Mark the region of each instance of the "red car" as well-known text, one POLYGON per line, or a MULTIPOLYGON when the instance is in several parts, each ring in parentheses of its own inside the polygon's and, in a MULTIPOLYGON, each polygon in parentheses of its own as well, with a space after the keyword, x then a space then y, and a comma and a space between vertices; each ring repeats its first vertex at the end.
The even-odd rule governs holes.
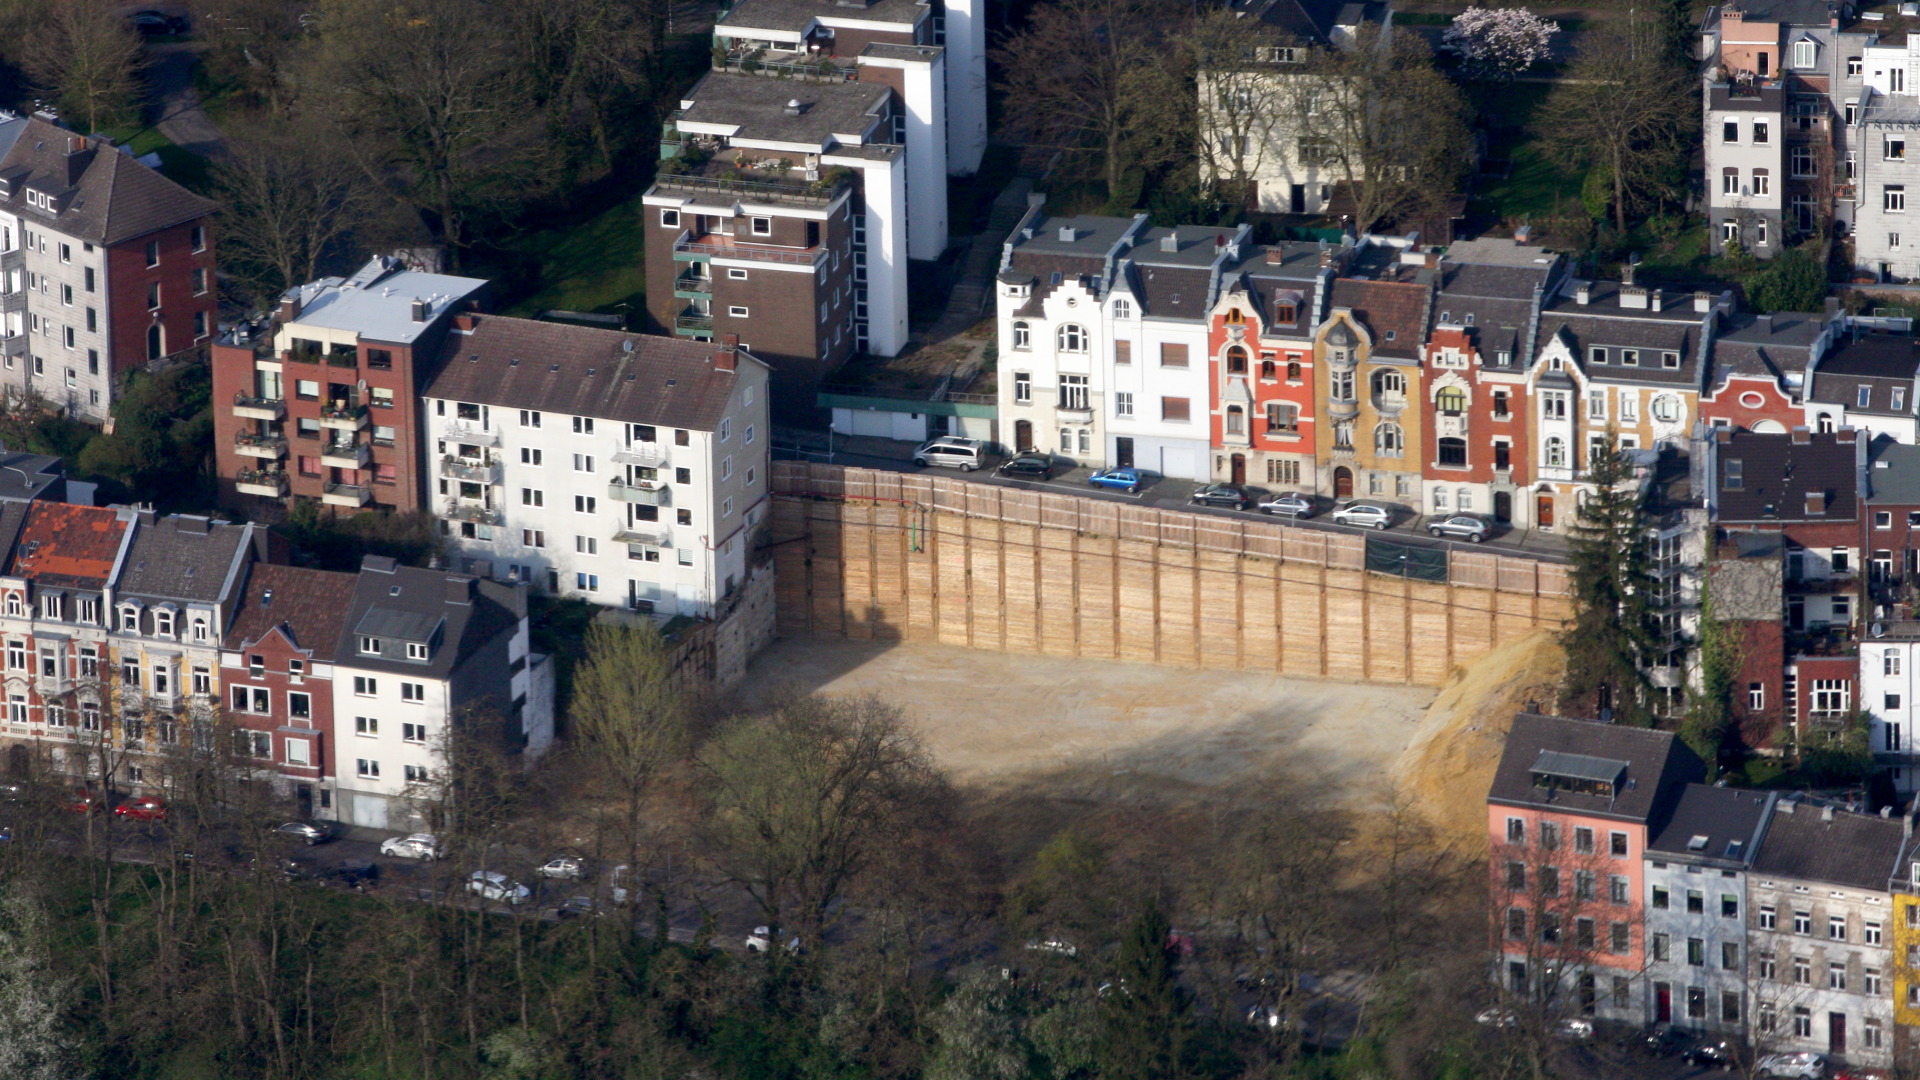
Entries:
POLYGON ((113 814, 117 817, 131 820, 154 821, 164 821, 167 817, 167 806, 160 798, 152 796, 142 796, 130 800, 116 807, 113 814))
POLYGON ((105 808, 105 800, 101 795, 86 788, 76 788, 65 806, 69 811, 82 814, 100 812, 105 808))

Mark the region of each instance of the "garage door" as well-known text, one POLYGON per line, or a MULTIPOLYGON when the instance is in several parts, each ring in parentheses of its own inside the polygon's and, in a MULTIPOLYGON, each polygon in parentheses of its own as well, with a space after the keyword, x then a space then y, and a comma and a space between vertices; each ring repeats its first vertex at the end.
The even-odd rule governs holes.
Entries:
POLYGON ((1196 461, 1199 455, 1192 449, 1167 448, 1162 448, 1160 472, 1165 476, 1186 479, 1206 479, 1196 461))

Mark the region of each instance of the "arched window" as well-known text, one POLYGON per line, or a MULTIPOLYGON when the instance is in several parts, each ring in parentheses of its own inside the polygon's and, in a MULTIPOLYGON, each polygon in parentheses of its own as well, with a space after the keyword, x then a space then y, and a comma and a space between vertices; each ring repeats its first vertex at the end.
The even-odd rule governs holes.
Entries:
POLYGON ((1544 464, 1549 467, 1565 467, 1567 454, 1565 440, 1558 436, 1551 436, 1545 441, 1544 452, 1544 464))
POLYGON ((139 605, 128 603, 120 606, 121 623, 120 628, 122 632, 139 634, 139 605))
POLYGON ((1432 494, 1433 511, 1437 513, 1445 513, 1449 508, 1449 501, 1447 489, 1442 488, 1434 488, 1432 494))
POLYGON ((1225 433, 1229 435, 1245 435, 1245 417, 1244 410, 1239 405, 1231 405, 1227 407, 1225 418, 1225 433))
POLYGON ((209 640, 210 635, 208 619, 204 616, 195 616, 192 623, 193 640, 197 642, 205 642, 209 640))
POLYGON ((1116 298, 1112 305, 1112 314, 1115 319, 1132 319, 1132 313, 1130 301, 1124 298, 1116 298))
POLYGON ((1249 357, 1246 349, 1239 346, 1232 346, 1227 351, 1226 356, 1227 372, 1231 375, 1247 375, 1249 357))
POLYGON ((1436 396, 1436 406, 1439 411, 1451 415, 1458 414, 1465 411, 1467 407, 1467 398, 1464 390, 1456 386, 1448 386, 1440 389, 1436 396))
POLYGON ((1260 366, 1260 378, 1263 380, 1272 380, 1276 378, 1276 366, 1274 361, 1270 360, 1262 360, 1260 366))
POLYGON ((1467 457, 1466 440, 1455 437, 1442 437, 1437 441, 1438 464, 1442 466, 1463 467, 1467 465, 1467 457))
POLYGON ((1057 334, 1058 350, 1064 352, 1085 352, 1087 348, 1087 336, 1085 330, 1077 324, 1068 323, 1061 326, 1057 334))
POLYGON ((154 616, 154 627, 156 635, 170 637, 174 635, 174 613, 163 609, 156 609, 154 616))
POLYGON ((1020 350, 1026 350, 1030 348, 1031 333, 1029 324, 1023 321, 1014 323, 1012 327, 1013 337, 1012 348, 1020 350))
POLYGON ((19 595, 15 593, 9 593, 6 597, 5 606, 6 614, 10 616, 19 616, 23 614, 23 606, 19 595))
POLYGON ((1239 308, 1232 308, 1227 312, 1224 322, 1229 325, 1243 325, 1245 322, 1245 314, 1239 308))
POLYGON ((1394 423, 1382 423, 1376 426, 1374 440, 1376 452, 1386 456, 1400 456, 1403 452, 1404 435, 1400 426, 1394 423))
POLYGON ((1300 371, 1302 371, 1300 363, 1296 361, 1289 361, 1287 365, 1287 380, 1294 382, 1299 382, 1302 376, 1300 371))
POLYGON ((1399 395, 1404 394, 1405 386, 1405 377, 1398 371, 1389 369, 1375 372, 1372 377, 1372 384, 1373 392, 1378 395, 1399 395))

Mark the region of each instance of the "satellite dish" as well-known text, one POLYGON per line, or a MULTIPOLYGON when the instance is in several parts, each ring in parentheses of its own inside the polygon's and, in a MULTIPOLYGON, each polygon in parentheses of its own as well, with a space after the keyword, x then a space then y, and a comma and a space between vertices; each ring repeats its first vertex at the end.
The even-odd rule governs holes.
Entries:
POLYGON ((1870 626, 1870 631, 1873 637, 1878 638, 1884 637, 1886 630, 1885 624, 1880 622, 1875 622, 1870 626))

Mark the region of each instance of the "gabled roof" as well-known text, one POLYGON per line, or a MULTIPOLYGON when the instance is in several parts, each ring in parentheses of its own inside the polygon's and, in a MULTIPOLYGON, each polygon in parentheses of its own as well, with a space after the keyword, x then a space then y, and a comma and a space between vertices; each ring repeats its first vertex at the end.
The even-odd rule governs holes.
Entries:
POLYGON ((26 519, 9 560, 8 573, 44 585, 59 587, 98 588, 107 583, 130 522, 116 509, 37 501, 28 505, 26 519))
POLYGON ((1324 45, 1331 41, 1333 28, 1340 26, 1356 26, 1368 22, 1379 23, 1385 19, 1389 5, 1381 2, 1362 3, 1351 0, 1234 0, 1229 9, 1246 17, 1255 19, 1306 43, 1324 45))
POLYGON ((108 246, 211 215, 217 204, 192 193, 117 150, 104 139, 84 137, 37 117, 30 117, 0 161, 0 178, 8 181, 0 206, 31 224, 45 223, 67 235, 108 246), (63 210, 52 214, 29 203, 25 194, 29 188, 51 196, 67 196, 63 210))
POLYGON ((1906 335, 1871 333, 1842 341, 1818 363, 1807 400, 1843 406, 1849 411, 1911 417, 1919 406, 1914 389, 1916 374, 1920 374, 1920 341, 1906 335), (1859 404, 1859 389, 1868 390, 1868 405, 1859 404), (1900 407, 1895 408, 1893 402, 1895 391, 1902 391, 1900 407))
POLYGON ((1523 713, 1514 720, 1488 796, 1491 803, 1646 823, 1652 828, 1660 827, 1686 784, 1702 780, 1705 766, 1673 733, 1586 720, 1523 713), (1619 765, 1610 781, 1611 795, 1603 796, 1539 783, 1543 758, 1550 771, 1568 758, 1619 765))
POLYGON ((332 661, 344 621, 351 604, 357 576, 353 574, 259 563, 250 569, 241 600, 229 627, 228 640, 233 647, 247 649, 278 629, 297 647, 310 653, 315 661, 332 661))
POLYGON ((1666 823, 1648 839, 1647 850, 1669 854, 1682 859, 1737 865, 1748 864, 1756 855, 1756 838, 1766 818, 1771 796, 1763 792, 1692 783, 1683 788, 1666 823))
POLYGON ((456 327, 442 345, 424 396, 632 423, 711 431, 718 426, 739 383, 738 371, 717 366, 723 355, 736 365, 761 364, 749 354, 712 343, 491 315, 474 315, 470 332, 456 327))
POLYGON ((365 556, 336 650, 337 664, 410 676, 445 679, 500 633, 510 633, 527 611, 524 588, 441 571, 402 566, 389 557, 365 556), (397 635, 434 633, 427 660, 409 660, 403 646, 419 637, 402 636, 382 641, 379 656, 360 654, 358 636, 364 626, 371 635, 389 631, 397 635))
POLYGON ((1904 824, 1901 820, 1854 813, 1784 799, 1777 803, 1764 841, 1751 869, 1754 873, 1884 892, 1896 867, 1904 842, 1904 824))
POLYGON ((1425 342, 1426 320, 1431 287, 1426 283, 1353 280, 1343 278, 1335 281, 1332 290, 1332 307, 1349 309, 1356 320, 1367 329, 1373 343, 1372 355, 1417 359, 1425 342))
POLYGON ((1742 430, 1713 434, 1725 440, 1717 445, 1717 476, 1712 479, 1719 520, 1726 522, 1845 522, 1857 516, 1857 437, 1854 432, 1834 433, 1762 433, 1742 430), (1809 512, 1809 495, 1818 496, 1819 513, 1809 512), (1728 487, 1732 468, 1738 469, 1739 487, 1728 487))
POLYGON ((209 602, 223 600, 242 553, 252 538, 252 527, 193 516, 173 516, 155 519, 151 513, 141 513, 125 562, 116 584, 116 595, 123 597, 209 602))

